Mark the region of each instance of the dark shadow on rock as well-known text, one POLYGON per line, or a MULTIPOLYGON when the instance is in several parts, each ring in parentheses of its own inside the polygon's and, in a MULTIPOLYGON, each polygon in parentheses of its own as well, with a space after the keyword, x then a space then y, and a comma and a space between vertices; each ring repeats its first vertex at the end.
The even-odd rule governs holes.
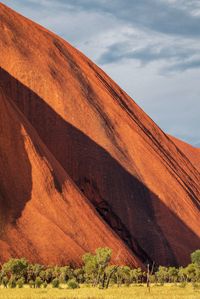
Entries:
POLYGON ((1 85, 3 87, 0 80, 0 145, 0 213, 1 217, 0 224, 1 228, 0 235, 3 236, 5 224, 14 224, 20 216, 27 202, 31 199, 32 183, 31 165, 25 148, 24 137, 21 132, 22 126, 20 115, 22 113, 16 110, 13 103, 8 100, 4 95, 4 93, 1 89, 1 85))
POLYGON ((41 98, 31 90, 18 81, 3 69, 0 72, 1 84, 6 91, 9 98, 16 104, 36 130, 42 140, 57 160, 62 166, 81 190, 92 203, 101 216, 108 224, 124 241, 135 254, 145 263, 154 261, 158 264, 169 265, 177 265, 176 245, 186 249, 183 255, 183 263, 189 262, 189 254, 199 246, 200 242, 199 237, 178 218, 176 214, 169 210, 157 196, 135 177, 128 172, 104 149, 79 130, 63 119, 41 98), (169 227, 162 227, 157 220, 156 209, 162 212, 162 215, 165 219, 164 223, 169 222, 169 227), (188 239, 191 245, 186 244, 188 239), (177 231, 175 236, 174 227, 177 231))

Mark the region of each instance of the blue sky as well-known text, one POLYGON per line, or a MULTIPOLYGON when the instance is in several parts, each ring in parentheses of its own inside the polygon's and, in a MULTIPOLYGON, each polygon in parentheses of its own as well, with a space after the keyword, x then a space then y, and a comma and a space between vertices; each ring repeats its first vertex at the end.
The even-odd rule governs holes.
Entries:
POLYGON ((200 147, 200 22, 200 0, 56 0, 6 0, 2 2, 24 15, 39 23, 63 37, 83 52, 109 74, 153 119, 166 132, 200 147))

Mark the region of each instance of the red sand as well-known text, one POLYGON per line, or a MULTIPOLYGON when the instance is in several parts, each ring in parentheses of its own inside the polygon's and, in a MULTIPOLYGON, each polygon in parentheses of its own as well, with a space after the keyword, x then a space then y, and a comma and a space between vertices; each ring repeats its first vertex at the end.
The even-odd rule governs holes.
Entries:
MULTIPOLYGON (((19 134, 23 150, 18 150, 17 155, 9 152, 16 151, 14 142, 17 131, 15 127, 9 129, 11 135, 6 134, 0 144, 0 150, 4 155, 0 162, 0 167, 5 169, 0 176, 0 191, 5 181, 9 192, 2 199, 1 214, 6 215, 3 223, 9 230, 2 230, 0 249, 1 260, 12 254, 47 263, 62 263, 65 259, 80 263, 80 255, 86 250, 92 250, 98 246, 110 246, 115 249, 115 255, 120 251, 119 262, 131 260, 132 264, 139 264, 133 256, 138 256, 142 262, 153 261, 159 264, 185 264, 189 262, 190 253, 200 247, 200 174, 197 168, 183 153, 180 145, 172 141, 136 104, 133 100, 100 69, 81 53, 59 37, 1 4, 0 9, 0 84, 7 102, 17 107, 22 113, 21 117, 32 133, 26 137, 29 141, 19 134), (14 210, 19 211, 15 221, 9 220, 14 210), (25 163, 29 170, 18 168, 25 163), (17 183, 15 179, 15 171, 20 175, 17 183), (5 179, 5 174, 10 168, 10 175, 5 179), (22 239, 25 246, 16 245, 22 239), (96 208, 96 214, 88 201, 96 208), (51 253, 47 254, 47 249, 51 247, 51 253), (19 166, 15 165, 13 154, 19 166), (123 240, 119 240, 113 231, 123 240), (4 148, 4 143, 11 148, 4 148), (129 247, 129 252, 124 243, 129 247)), ((4 112, 0 122, 4 127, 4 112)), ((22 120, 18 119, 20 127, 22 120)))

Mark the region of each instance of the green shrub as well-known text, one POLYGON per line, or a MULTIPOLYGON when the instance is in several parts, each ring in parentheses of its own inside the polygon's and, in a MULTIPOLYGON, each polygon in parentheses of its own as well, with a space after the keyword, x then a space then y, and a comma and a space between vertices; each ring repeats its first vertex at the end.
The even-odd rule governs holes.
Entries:
POLYGON ((27 271, 28 263, 24 258, 19 259, 15 258, 11 258, 10 260, 3 264, 2 268, 4 272, 5 273, 9 276, 13 276, 17 278, 19 278, 23 276, 26 272, 27 271))
POLYGON ((68 281, 67 285, 69 289, 74 289, 79 288, 79 284, 73 279, 72 279, 68 281))
POLYGON ((200 289, 200 284, 196 282, 195 282, 192 284, 193 288, 193 289, 198 290, 200 289))
POLYGON ((11 277, 8 283, 8 287, 11 288, 15 288, 16 286, 16 281, 14 277, 11 277))
POLYGON ((24 278, 21 278, 17 280, 16 285, 19 287, 17 288, 22 288, 24 284, 25 281, 24 278))
POLYGON ((186 287, 187 283, 184 281, 180 283, 179 287, 184 288, 186 287))
POLYGON ((191 254, 191 259, 192 263, 193 263, 199 266, 200 268, 200 249, 199 249, 195 251, 191 254))
POLYGON ((48 284, 46 281, 43 283, 43 287, 46 288, 47 288, 48 284))
POLYGON ((56 277, 54 280, 53 278, 52 285, 53 288, 58 288, 59 286, 59 281, 56 277))
POLYGON ((7 277, 6 276, 2 278, 2 285, 6 288, 7 288, 8 282, 9 281, 7 277))
POLYGON ((36 277, 35 283, 35 287, 38 288, 40 288, 43 282, 40 277, 36 277))
POLYGON ((35 284, 33 280, 31 280, 27 283, 29 283, 30 288, 34 288, 35 286, 35 284))

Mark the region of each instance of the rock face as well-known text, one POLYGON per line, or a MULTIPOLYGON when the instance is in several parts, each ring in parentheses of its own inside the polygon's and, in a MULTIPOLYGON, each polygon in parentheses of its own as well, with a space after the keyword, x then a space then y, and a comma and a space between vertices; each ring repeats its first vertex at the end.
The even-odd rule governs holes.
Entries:
POLYGON ((0 249, 0 254, 2 261, 9 255, 25 256, 43 262, 61 263, 65 259, 80 263, 80 255, 87 250, 93 250, 98 246, 108 246, 113 248, 115 259, 122 263, 127 261, 135 265, 154 261, 158 264, 169 265, 185 264, 189 261, 190 253, 200 247, 200 172, 179 144, 169 137, 138 107, 135 102, 100 69, 81 53, 59 37, 0 4, 0 84, 3 96, 1 100, 8 112, 1 112, 0 124, 3 129, 6 122, 13 127, 9 129, 10 135, 5 131, 0 144, 0 165, 1 169, 0 184, 2 224, 0 249), (23 239, 24 247, 15 248, 19 239, 23 239), (15 111, 19 118, 10 117, 10 109, 15 111), (18 147, 13 141, 19 135, 18 147), (48 256, 48 246, 52 249, 48 256), (4 193, 5 183, 8 191, 4 193))
POLYGON ((200 149, 192 146, 174 137, 170 136, 170 137, 173 141, 181 150, 190 161, 191 162, 192 162, 195 168, 200 172, 200 149))
POLYGON ((31 261, 49 264, 64 264, 69 263, 80 264, 81 258, 85 251, 93 251, 98 247, 103 245, 112 248, 114 253, 113 261, 120 263, 130 263, 135 266, 141 263, 133 255, 118 237, 102 220, 88 201, 75 185, 66 173, 54 158, 40 139, 37 134, 18 109, 4 94, 1 89, 0 96, 0 122, 1 126, 0 143, 0 189, 1 237, 0 244, 1 252, 0 257, 2 262, 13 256, 25 256, 31 261))

